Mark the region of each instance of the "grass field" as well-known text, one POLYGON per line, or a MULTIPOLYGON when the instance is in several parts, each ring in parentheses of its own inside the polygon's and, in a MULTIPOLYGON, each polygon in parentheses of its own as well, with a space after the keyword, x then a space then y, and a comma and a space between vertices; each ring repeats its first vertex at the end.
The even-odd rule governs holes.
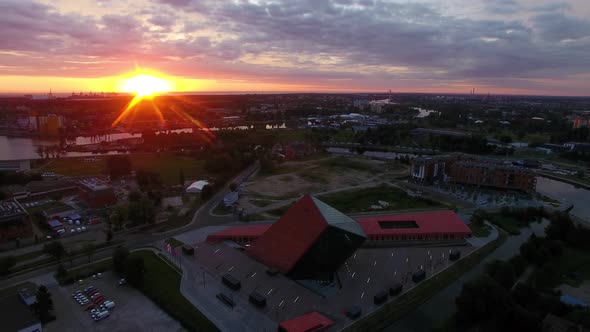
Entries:
POLYGON ((169 244, 173 247, 179 247, 184 245, 184 243, 183 242, 178 240, 174 238, 168 238, 164 241, 169 244))
POLYGON ((346 191, 321 196, 320 199, 326 203, 343 212, 353 212, 374 211, 370 206, 377 205, 380 200, 386 202, 390 205, 381 209, 386 211, 439 207, 443 205, 433 201, 421 198, 411 197, 401 190, 390 186, 384 186, 346 191))
MULTIPOLYGON (((164 184, 179 184, 179 173, 182 168, 186 179, 197 179, 205 176, 204 167, 204 161, 189 157, 170 154, 155 153, 151 154, 135 154, 129 155, 132 165, 133 170, 142 170, 159 173, 164 184)), ((69 176, 80 176, 106 174, 106 156, 98 156, 96 162, 85 162, 83 157, 69 158, 63 158, 54 160, 42 170, 54 172, 58 174, 69 176)))
POLYGON ((484 224, 470 223, 468 225, 472 232, 474 237, 486 237, 490 235, 490 231, 489 227, 484 224))
POLYGON ((507 232, 512 235, 516 235, 520 234, 520 230, 519 221, 513 217, 504 216, 495 214, 497 215, 494 215, 490 216, 489 222, 493 224, 498 226, 503 229, 507 232))
POLYGON ((45 253, 41 250, 37 251, 33 251, 19 255, 14 256, 17 262, 17 263, 22 262, 24 262, 30 260, 35 259, 41 256, 45 255, 45 253))
POLYGON ((151 251, 138 251, 131 253, 131 256, 143 258, 145 265, 144 285, 141 291, 161 308, 181 323, 187 330, 194 331, 217 331, 219 330, 180 293, 180 289, 181 275, 151 251))

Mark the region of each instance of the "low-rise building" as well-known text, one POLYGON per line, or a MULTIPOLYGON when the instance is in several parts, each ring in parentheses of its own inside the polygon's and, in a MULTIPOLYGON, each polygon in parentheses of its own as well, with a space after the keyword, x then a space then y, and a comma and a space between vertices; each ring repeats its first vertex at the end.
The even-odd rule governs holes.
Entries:
POLYGON ((527 168, 513 166, 500 160, 482 158, 478 157, 459 154, 453 155, 422 158, 417 158, 412 161, 411 170, 411 176, 416 181, 427 183, 431 183, 438 181, 508 190, 514 190, 526 192, 534 192, 536 187, 536 175, 527 168))
POLYGON ((117 198, 113 188, 105 182, 95 178, 90 178, 78 182, 79 195, 81 199, 88 207, 93 208, 103 208, 109 206, 115 205, 117 202, 117 198))
POLYGON ((27 160, 0 160, 0 171, 11 171, 20 172, 27 171, 31 169, 30 160, 26 159, 27 160))
POLYGON ((43 328, 40 321, 35 317, 31 309, 23 302, 17 294, 9 296, 0 299, 0 311, 2 314, 2 330, 9 332, 42 332, 43 328))
POLYGON ((0 243, 19 238, 33 236, 33 231, 29 216, 23 208, 14 200, 0 201, 0 243))

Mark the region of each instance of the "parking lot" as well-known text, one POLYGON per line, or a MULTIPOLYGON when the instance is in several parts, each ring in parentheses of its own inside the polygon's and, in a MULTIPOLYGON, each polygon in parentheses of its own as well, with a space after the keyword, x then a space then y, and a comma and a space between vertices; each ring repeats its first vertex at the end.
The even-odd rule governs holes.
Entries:
MULTIPOLYGON (((219 306, 221 311, 225 304, 211 296, 203 297, 207 288, 214 287, 237 303, 236 308, 229 309, 232 316, 243 311, 241 320, 252 330, 262 329, 262 325, 256 326, 256 322, 246 322, 247 318, 262 314, 276 323, 316 310, 332 319, 340 329, 350 322, 343 314, 354 306, 359 307, 364 315, 378 308, 374 301, 374 296, 397 283, 402 285, 402 294, 419 285, 411 279, 414 273, 420 270, 424 271, 426 280, 454 263, 449 258, 450 251, 454 250, 465 256, 475 249, 470 246, 448 247, 444 246, 436 247, 360 248, 338 271, 341 288, 335 283, 322 283, 310 281, 293 281, 281 275, 270 275, 266 272, 267 268, 244 253, 222 243, 212 245, 203 242, 194 244, 194 256, 185 256, 182 263, 185 272, 194 284, 190 290, 198 292, 202 301, 210 301, 208 307, 219 306), (220 283, 222 276, 229 274, 241 282, 241 289, 234 291, 220 283), (263 308, 257 308, 248 302, 248 295, 254 291, 265 298, 266 304, 263 308), (205 281, 205 273, 213 276, 205 281)), ((396 298, 392 296, 387 299, 396 298)))
POLYGON ((108 270, 98 279, 87 278, 81 286, 77 283, 63 287, 56 287, 51 290, 57 320, 46 325, 44 331, 81 331, 85 330, 100 331, 178 331, 182 330, 180 324, 160 309, 149 299, 133 288, 126 285, 118 286, 119 278, 108 270), (92 285, 107 299, 115 302, 115 307, 110 312, 109 317, 99 321, 94 321, 88 311, 84 311, 84 307, 79 304, 72 296, 76 291, 84 289, 92 285))

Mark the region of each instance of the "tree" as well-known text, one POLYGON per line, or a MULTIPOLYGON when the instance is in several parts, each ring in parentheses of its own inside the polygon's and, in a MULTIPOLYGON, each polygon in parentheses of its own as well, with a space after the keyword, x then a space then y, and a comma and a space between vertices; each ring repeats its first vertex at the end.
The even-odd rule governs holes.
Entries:
POLYGON ((136 202, 131 202, 128 207, 128 218, 133 225, 140 225, 148 223, 150 224, 155 221, 155 210, 154 205, 150 199, 144 198, 136 202))
POLYGON ((467 283, 463 287, 461 294, 456 298, 457 312, 457 318, 459 323, 469 325, 479 322, 485 321, 502 315, 509 311, 510 307, 510 302, 509 293, 493 279, 486 275, 482 277, 467 283))
POLYGON ((51 298, 51 295, 48 290, 44 285, 41 285, 38 290, 36 297, 37 302, 35 306, 35 310, 38 317, 43 323, 50 321, 53 317, 51 315, 50 311, 53 310, 53 302, 51 298))
POLYGON ((83 247, 83 252, 86 253, 86 254, 88 258, 88 262, 90 263, 92 257, 96 250, 96 246, 92 243, 85 243, 83 247))
POLYGON ((136 191, 131 191, 128 195, 128 200, 131 202, 135 202, 140 200, 142 196, 140 192, 136 191))
POLYGON ((10 271, 10 269, 16 265, 16 258, 13 256, 3 256, 5 257, 0 257, 0 275, 7 275, 10 271))
POLYGON ((112 256, 113 263, 113 267, 114 271, 121 275, 125 273, 126 266, 126 262, 129 255, 129 251, 127 248, 120 246, 115 249, 112 256))
POLYGON ((35 152, 43 159, 45 155, 45 147, 40 145, 35 148, 35 152))
POLYGON ((201 199, 202 201, 206 201, 210 199, 213 195, 213 188, 211 187, 212 186, 208 184, 204 186, 203 187, 201 191, 201 199))
POLYGON ((507 290, 511 289, 517 277, 515 273, 514 268, 511 264, 503 261, 496 260, 486 265, 486 272, 497 282, 507 290))
POLYGON ((179 182, 180 186, 184 186, 185 180, 185 175, 183 169, 181 168, 179 172, 179 182))
POLYGON ((55 241, 44 245, 43 250, 46 253, 52 256, 58 260, 59 260, 63 257, 66 252, 65 248, 64 247, 60 241, 55 241))
POLYGON ((125 176, 131 174, 131 163, 130 159, 126 156, 118 155, 108 156, 106 165, 107 167, 107 171, 109 175, 112 180, 117 179, 122 176, 125 176))
POLYGON ((238 185, 237 184, 232 182, 229 186, 229 189, 232 191, 236 191, 238 187, 238 185))
POLYGON ((57 269, 56 273, 56 277, 61 280, 63 280, 67 275, 67 271, 63 265, 61 264, 60 264, 57 269))
POLYGON ((112 240, 113 236, 112 230, 109 229, 106 234, 106 242, 110 242, 112 240))
POLYGON ((131 256, 127 258, 125 266, 125 276, 128 282, 135 287, 140 288, 143 284, 144 272, 145 268, 144 261, 142 257, 135 256, 131 256))

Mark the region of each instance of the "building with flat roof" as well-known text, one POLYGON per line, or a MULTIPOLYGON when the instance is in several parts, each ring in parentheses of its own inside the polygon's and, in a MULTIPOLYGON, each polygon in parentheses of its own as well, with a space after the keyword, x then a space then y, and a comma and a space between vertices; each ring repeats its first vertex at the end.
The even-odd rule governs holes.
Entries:
POLYGON ((2 331, 11 332, 42 332, 43 328, 40 321, 34 316, 32 311, 21 299, 19 295, 12 295, 0 299, 0 312, 2 312, 2 331))
POLYGON ((14 200, 8 200, 4 201, 0 201, 0 243, 23 237, 28 237, 33 235, 33 231, 29 216, 25 210, 21 207, 19 203, 14 200))
POLYGON ((0 160, 0 171, 6 171, 21 172, 30 170, 31 168, 30 160, 26 159, 27 160, 0 160))
POLYGON ((280 332, 317 332, 324 331, 334 324, 332 320, 325 316, 315 311, 307 314, 296 317, 280 323, 278 330, 280 332))
POLYGON ((249 255, 265 265, 278 271, 294 279, 320 279, 331 278, 331 274, 335 271, 361 246, 382 247, 389 247, 413 245, 423 245, 428 243, 447 244, 465 244, 465 239, 471 236, 471 229, 452 211, 438 211, 411 213, 352 218, 343 214, 315 197, 307 195, 297 201, 275 224, 263 224, 231 227, 209 235, 206 242, 213 244, 229 240, 244 246, 249 255))
POLYGON ((536 175, 528 169, 523 167, 516 167, 501 160, 484 158, 461 154, 452 154, 454 155, 420 158, 416 158, 412 161, 411 170, 411 175, 413 180, 426 183, 432 183, 436 181, 441 181, 467 185, 477 186, 507 190, 513 190, 527 192, 534 192, 536 187, 536 175))
POLYGON ((81 199, 85 204, 91 208, 103 208, 109 206, 115 205, 117 202, 117 198, 113 188, 107 183, 98 179, 94 178, 78 181, 79 195, 81 199))
POLYGON ((437 241, 462 240, 471 236, 471 231, 467 225, 452 211, 434 211, 430 212, 407 213, 395 215, 374 216, 357 218, 357 220, 367 235, 368 239, 365 245, 386 245, 401 241, 418 241, 433 240, 437 241))

